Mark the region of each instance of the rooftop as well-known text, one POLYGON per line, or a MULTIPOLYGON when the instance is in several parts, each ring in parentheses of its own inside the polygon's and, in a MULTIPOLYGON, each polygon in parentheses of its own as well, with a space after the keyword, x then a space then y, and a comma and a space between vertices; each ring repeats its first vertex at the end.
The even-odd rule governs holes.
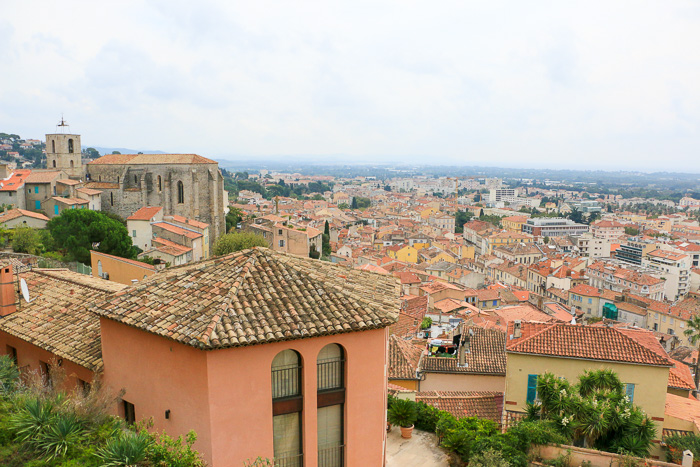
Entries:
POLYGON ((217 164, 216 161, 194 154, 109 154, 101 157, 88 163, 88 165, 119 165, 123 164, 136 165, 145 165, 160 164, 164 165, 177 164, 217 164))
POLYGON ((330 263, 285 254, 262 248, 255 248, 170 269, 152 276, 92 308, 98 315, 201 349, 228 348, 382 328, 398 321, 400 284, 390 276, 344 268, 330 263))
POLYGON ((155 215, 163 209, 162 207, 158 206, 148 206, 140 208, 136 211, 130 216, 126 220, 138 220, 149 221, 153 219, 155 215))

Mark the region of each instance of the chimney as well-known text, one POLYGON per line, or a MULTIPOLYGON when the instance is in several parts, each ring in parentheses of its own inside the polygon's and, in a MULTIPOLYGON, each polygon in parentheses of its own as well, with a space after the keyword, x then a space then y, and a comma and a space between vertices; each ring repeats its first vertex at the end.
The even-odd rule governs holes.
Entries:
POLYGON ((4 317, 16 311, 16 299, 13 277, 13 269, 12 265, 5 265, 0 268, 0 316, 4 317))
POLYGON ((514 323, 514 327, 513 338, 517 338, 521 337, 521 320, 515 320, 514 323))
POLYGON ((464 340, 462 345, 459 347, 458 354, 458 366, 461 367, 465 367, 467 366, 466 361, 466 354, 467 348, 469 345, 469 336, 466 336, 465 340, 464 340))
POLYGON ((0 164, 0 179, 7 179, 11 173, 7 164, 0 164))

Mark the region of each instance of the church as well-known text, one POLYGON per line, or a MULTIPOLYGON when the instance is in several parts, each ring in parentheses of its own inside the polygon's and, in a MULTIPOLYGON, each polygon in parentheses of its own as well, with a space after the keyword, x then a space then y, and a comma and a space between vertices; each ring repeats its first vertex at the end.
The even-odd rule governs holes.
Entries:
POLYGON ((216 161, 194 154, 109 154, 87 163, 82 164, 80 134, 55 133, 46 135, 47 170, 63 171, 72 179, 83 180, 85 188, 101 191, 101 210, 116 214, 125 219, 140 208, 146 206, 162 206, 166 216, 177 215, 209 224, 212 240, 225 233, 225 212, 229 198, 224 188, 224 180, 216 161))

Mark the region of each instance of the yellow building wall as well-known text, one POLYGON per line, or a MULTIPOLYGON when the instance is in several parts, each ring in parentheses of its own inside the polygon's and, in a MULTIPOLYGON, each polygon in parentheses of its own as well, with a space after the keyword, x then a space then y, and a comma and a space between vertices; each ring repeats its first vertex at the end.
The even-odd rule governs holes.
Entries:
POLYGON ((396 252, 396 259, 403 262, 416 263, 418 262, 418 257, 417 255, 418 251, 415 247, 407 246, 396 252))
POLYGON ((519 221, 514 221, 502 220, 502 224, 505 230, 512 232, 521 232, 522 230, 522 226, 523 226, 525 222, 519 221))
POLYGON ((433 258, 426 262, 429 264, 434 264, 443 261, 451 263, 456 263, 456 259, 450 255, 449 255, 445 253, 440 253, 433 258))
POLYGON ((389 383, 402 387, 409 390, 418 391, 419 389, 419 381, 415 380, 390 379, 389 378, 389 383))
POLYGON ((143 279, 156 273, 155 269, 151 269, 145 262, 142 267, 134 261, 126 260, 109 255, 102 254, 91 250, 91 259, 92 275, 99 278, 100 262, 102 273, 109 273, 109 280, 123 284, 131 285, 133 280, 141 281, 143 279))
POLYGON ((609 369, 615 372, 623 383, 634 383, 635 387, 633 403, 639 406, 651 417, 655 419, 657 435, 655 439, 660 440, 664 423, 665 405, 669 368, 632 364, 626 364, 567 358, 538 356, 527 354, 522 354, 507 352, 507 359, 505 399, 504 405, 505 410, 524 412, 526 405, 528 375, 533 374, 541 375, 547 372, 566 378, 570 383, 574 384, 578 381, 578 377, 586 370, 592 370, 609 369))
POLYGON ((426 219, 432 215, 441 211, 437 208, 433 207, 429 207, 429 208, 422 210, 420 214, 422 219, 426 219))

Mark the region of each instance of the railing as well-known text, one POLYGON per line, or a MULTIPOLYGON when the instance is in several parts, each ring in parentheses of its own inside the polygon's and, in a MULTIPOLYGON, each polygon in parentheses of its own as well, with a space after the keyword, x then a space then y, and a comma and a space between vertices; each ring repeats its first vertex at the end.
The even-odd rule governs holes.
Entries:
POLYGON ((294 452, 292 453, 287 453, 279 455, 274 458, 274 467, 303 467, 303 454, 294 452))
POLYGON ((510 428, 526 417, 528 413, 516 411, 510 411, 506 410, 504 416, 503 424, 503 428, 506 429, 510 428))
POLYGON ((340 446, 335 446, 319 449, 318 454, 318 467, 342 467, 344 464, 344 445, 338 445, 340 446))
POLYGON ((301 367, 296 364, 290 365, 277 367, 272 370, 272 393, 273 399, 278 399, 300 395, 301 367))
POLYGON ((341 389, 343 386, 344 360, 342 359, 335 358, 331 359, 319 360, 317 364, 317 390, 322 391, 336 389, 341 389))

